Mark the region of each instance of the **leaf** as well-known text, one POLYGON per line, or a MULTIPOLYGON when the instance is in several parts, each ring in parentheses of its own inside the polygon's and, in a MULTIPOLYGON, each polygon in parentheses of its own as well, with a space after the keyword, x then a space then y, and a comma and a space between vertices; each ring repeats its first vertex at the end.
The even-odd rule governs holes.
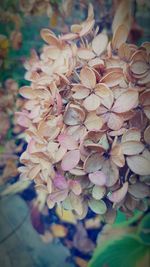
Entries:
POLYGON ((121 113, 126 112, 130 110, 136 106, 138 102, 138 93, 137 91, 129 90, 128 91, 122 94, 121 95, 121 96, 117 98, 115 103, 113 107, 112 106, 112 111, 119 113, 121 113))
POLYGON ((102 186, 106 184, 106 180, 107 178, 105 174, 101 171, 97 171, 89 174, 89 178, 92 183, 96 185, 102 186))
POLYGON ((141 155, 133 155, 135 156, 131 156, 126 158, 127 162, 128 165, 131 170, 135 173, 141 175, 149 175, 150 173, 150 164, 149 160, 144 157, 141 155))
POLYGON ((121 188, 115 191, 110 195, 108 197, 109 200, 114 203, 118 203, 122 201, 126 195, 128 190, 128 182, 125 182, 121 188))
POLYGON ((138 234, 142 241, 145 245, 149 245, 150 247, 150 215, 148 212, 141 221, 138 227, 138 234))
POLYGON ((77 166, 78 162, 79 164, 80 156, 80 151, 78 150, 74 150, 67 152, 63 158, 61 164, 61 166, 64 171, 68 171, 72 169, 77 166))
POLYGON ((129 234, 124 237, 123 237, 119 240, 111 240, 107 241, 101 246, 97 248, 89 264, 89 267, 102 267, 106 266, 113 267, 136 267, 136 265, 141 258, 146 254, 149 248, 145 246, 140 242, 139 238, 135 235, 129 235, 129 234))
POLYGON ((88 88, 92 88, 91 89, 95 87, 96 83, 96 79, 95 74, 90 68, 86 67, 85 67, 81 69, 80 76, 81 81, 84 86, 88 88))
POLYGON ((106 34, 105 33, 101 33, 99 34, 93 39, 92 44, 93 51, 99 56, 100 55, 106 50, 108 42, 108 38, 106 34))
POLYGON ((107 208, 105 202, 102 200, 97 200, 91 199, 91 201, 90 199, 88 203, 90 208, 90 209, 97 214, 104 214, 107 210, 107 208))

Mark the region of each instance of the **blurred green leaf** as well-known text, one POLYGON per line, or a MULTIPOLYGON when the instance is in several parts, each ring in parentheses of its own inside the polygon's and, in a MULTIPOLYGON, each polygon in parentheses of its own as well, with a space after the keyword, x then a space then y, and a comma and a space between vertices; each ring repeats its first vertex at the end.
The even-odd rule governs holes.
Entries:
MULTIPOLYGON (((140 239, 137 235, 128 235, 119 240, 111 240, 107 242, 102 246, 99 247, 95 252, 93 257, 88 266, 91 267, 136 267, 138 262, 139 261, 144 258, 144 257, 147 253, 149 251, 149 247, 143 244, 140 239)), ((144 267, 149 267, 147 266, 141 266, 144 267)))
POLYGON ((147 214, 143 219, 140 224, 138 228, 138 234, 142 241, 145 245, 149 245, 150 247, 150 214, 147 214))

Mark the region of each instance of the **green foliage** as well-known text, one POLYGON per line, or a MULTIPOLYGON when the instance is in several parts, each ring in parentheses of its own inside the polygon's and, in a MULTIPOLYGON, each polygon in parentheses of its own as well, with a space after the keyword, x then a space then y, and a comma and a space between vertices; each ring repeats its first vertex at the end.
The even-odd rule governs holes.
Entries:
MULTIPOLYGON (((117 240, 111 240, 107 241, 102 245, 97 248, 89 264, 89 267, 135 267, 139 266, 139 262, 143 261, 144 258, 148 256, 149 258, 150 248, 150 214, 144 217, 139 226, 138 229, 137 233, 124 236, 117 240)), ((148 261, 147 264, 145 262, 143 267, 148 267, 148 261)))
POLYGON ((130 224, 135 222, 136 221, 142 216, 143 212, 141 211, 135 210, 134 213, 134 215, 130 218, 127 219, 126 215, 122 212, 121 211, 117 211, 117 215, 114 225, 113 223, 113 227, 128 226, 130 224))
POLYGON ((138 234, 141 239, 142 240, 144 244, 146 244, 150 246, 150 214, 148 214, 148 215, 144 217, 144 218, 141 222, 138 229, 138 234))

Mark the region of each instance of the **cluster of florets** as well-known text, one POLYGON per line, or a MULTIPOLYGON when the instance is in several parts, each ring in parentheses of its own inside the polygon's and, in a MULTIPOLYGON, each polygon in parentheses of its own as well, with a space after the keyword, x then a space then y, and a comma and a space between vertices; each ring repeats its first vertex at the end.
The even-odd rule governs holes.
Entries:
POLYGON ((62 208, 71 210, 80 218, 86 217, 88 207, 96 213, 102 214, 107 218, 114 218, 118 207, 130 217, 134 209, 146 209, 147 202, 143 201, 149 196, 150 170, 150 153, 148 149, 150 144, 150 128, 149 124, 150 110, 150 42, 143 43, 139 49, 136 45, 125 43, 128 35, 128 30, 125 25, 119 25, 115 31, 110 42, 106 33, 94 30, 94 19, 92 6, 90 4, 87 19, 79 25, 72 25, 70 33, 58 37, 48 29, 43 29, 40 34, 46 43, 40 56, 33 52, 31 58, 25 65, 27 72, 25 78, 31 82, 29 86, 25 86, 20 89, 20 94, 26 99, 24 107, 18 118, 19 123, 26 128, 25 133, 28 145, 20 160, 23 165, 19 169, 21 173, 21 179, 34 179, 36 190, 43 190, 47 195, 47 203, 50 209, 57 204, 62 206, 62 208))

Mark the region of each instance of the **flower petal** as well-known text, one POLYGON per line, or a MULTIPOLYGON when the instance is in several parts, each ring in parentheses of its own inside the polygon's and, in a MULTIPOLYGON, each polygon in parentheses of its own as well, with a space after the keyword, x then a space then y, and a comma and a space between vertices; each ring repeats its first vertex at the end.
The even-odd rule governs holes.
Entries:
POLYGON ((150 161, 141 155, 133 155, 135 156, 131 156, 126 158, 127 162, 128 165, 131 170, 135 173, 141 175, 149 175, 150 173, 150 161))
POLYGON ((95 54, 93 53, 94 52, 89 49, 85 48, 79 48, 77 54, 80 59, 87 60, 93 59, 95 56, 95 54))
POLYGON ((106 180, 107 178, 105 174, 101 171, 97 171, 89 174, 89 178, 92 183, 96 185, 102 186, 106 184, 106 180))
POLYGON ((141 139, 141 134, 140 130, 136 128, 134 128, 127 130, 123 135, 121 140, 122 144, 123 142, 132 141, 140 141, 141 139))
POLYGON ((78 100, 86 98, 89 94, 90 93, 89 89, 85 88, 81 88, 83 89, 79 89, 79 90, 75 92, 75 95, 74 93, 72 97, 76 99, 80 99, 78 100))
POLYGON ((130 185, 128 190, 130 194, 134 197, 138 199, 144 199, 144 198, 149 196, 150 192, 149 187, 145 184, 141 182, 138 182, 132 185, 130 185))
POLYGON ((78 144, 76 140, 70 135, 64 134, 60 134, 58 137, 58 142, 65 148, 69 150, 74 150, 78 148, 78 144))
POLYGON ((80 76, 81 82, 85 87, 90 88, 91 88, 91 89, 95 87, 96 83, 96 77, 94 72, 89 68, 87 67, 85 67, 81 69, 80 76))
POLYGON ((95 94, 101 98, 101 103, 106 107, 109 109, 110 109, 113 103, 114 99, 113 93, 112 92, 106 84, 100 83, 96 85, 95 90, 95 94))
POLYGON ((110 72, 104 76, 103 77, 100 81, 102 83, 104 83, 108 85, 106 86, 112 87, 116 86, 120 84, 124 78, 123 74, 122 69, 118 70, 114 70, 110 72))
POLYGON ((74 150, 67 152, 63 158, 61 164, 61 166, 64 171, 68 171, 72 169, 77 166, 78 162, 79 164, 80 156, 80 151, 78 150, 74 150))
POLYGON ((85 114, 84 110, 80 108, 80 107, 76 105, 70 104, 67 109, 64 115, 64 120, 65 124, 70 125, 77 125, 84 121, 85 115, 85 114))
POLYGON ((114 203, 118 203, 122 201, 126 195, 128 190, 128 182, 125 182, 121 188, 114 192, 110 195, 108 197, 109 200, 114 203))
POLYGON ((78 181, 70 180, 69 182, 69 186, 72 192, 76 195, 80 195, 82 191, 82 189, 80 183, 78 181))
POLYGON ((123 142, 121 146, 122 148, 123 154, 128 155, 135 155, 140 153, 144 150, 144 146, 141 142, 137 141, 126 141, 128 142, 123 142))
POLYGON ((99 56, 100 55, 106 50, 108 42, 108 37, 105 33, 101 33, 99 34, 93 39, 92 44, 93 51, 99 56))
POLYGON ((92 29, 94 25, 95 21, 94 20, 91 20, 84 22, 84 24, 82 23, 83 26, 81 32, 80 30, 79 36, 81 37, 88 34, 92 29))
POLYGON ((145 129, 144 134, 144 139, 146 143, 150 145, 150 125, 145 129))
POLYGON ((97 109, 100 105, 101 101, 99 97, 94 94, 92 94, 86 98, 83 102, 83 106, 84 106, 86 110, 91 111, 93 111, 97 109))
POLYGON ((129 30, 126 26, 122 24, 122 25, 119 26, 116 30, 113 36, 112 42, 112 46, 114 50, 119 48, 122 44, 126 42, 129 32, 129 30))
POLYGON ((61 190, 67 189, 68 187, 67 181, 66 181, 65 177, 60 174, 56 174, 56 175, 53 180, 53 182, 55 186, 56 187, 61 190))
POLYGON ((107 210, 107 208, 105 202, 103 200, 99 200, 91 199, 88 203, 90 208, 94 213, 99 214, 104 214, 107 210))
POLYGON ((66 190, 62 190, 51 193, 48 198, 50 198, 48 199, 54 203, 58 202, 58 203, 65 200, 68 195, 68 189, 64 189, 66 190))
POLYGON ((58 46, 59 46, 60 43, 58 39, 53 33, 53 32, 48 29, 42 29, 41 32, 41 36, 44 41, 51 45, 58 46))
POLYGON ((96 114, 95 112, 92 112, 88 113, 88 114, 84 123, 84 124, 89 131, 94 130, 99 130, 101 129, 103 125, 103 121, 101 117, 96 115, 96 114))
POLYGON ((99 153, 94 153, 90 155, 89 156, 85 161, 84 164, 84 170, 88 173, 97 171, 101 169, 102 165, 104 160, 103 159, 99 153))
POLYGON ((128 90, 128 91, 120 95, 122 96, 118 97, 112 109, 112 111, 119 113, 127 112, 128 111, 135 107, 138 103, 138 92, 133 90, 128 90))
POLYGON ((122 127, 123 123, 123 119, 122 116, 120 116, 114 113, 111 113, 107 122, 108 127, 113 130, 118 130, 122 127))
POLYGON ((99 200, 103 198, 106 192, 106 188, 102 186, 94 186, 92 190, 92 197, 97 200, 99 200))
POLYGON ((36 95, 35 90, 31 89, 33 88, 28 86, 25 86, 21 87, 19 92, 21 96, 22 95, 24 98, 29 99, 35 99, 36 97, 36 95))

